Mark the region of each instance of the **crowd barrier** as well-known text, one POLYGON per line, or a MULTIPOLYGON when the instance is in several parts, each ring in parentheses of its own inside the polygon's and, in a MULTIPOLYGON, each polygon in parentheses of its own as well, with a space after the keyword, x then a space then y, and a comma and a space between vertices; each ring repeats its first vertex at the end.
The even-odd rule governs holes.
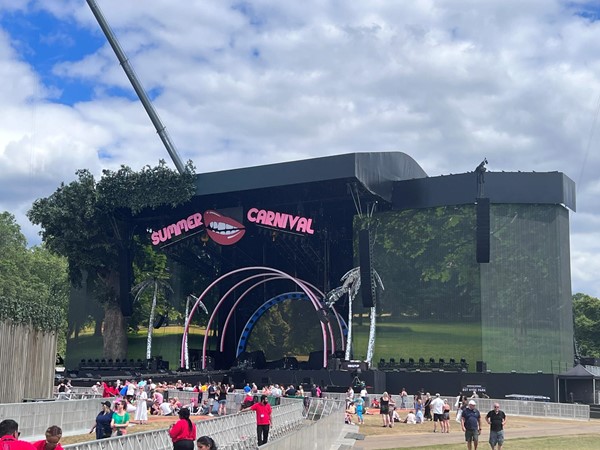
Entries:
POLYGON ((343 399, 313 398, 311 397, 307 406, 304 411, 304 415, 306 419, 304 426, 297 431, 288 433, 280 437, 270 438, 268 443, 260 448, 262 449, 292 450, 301 449, 313 449, 318 450, 331 448, 340 437, 340 433, 344 420, 345 403, 343 399))
MULTIPOLYGON (((197 428, 197 436, 207 435, 213 438, 221 450, 238 450, 255 449, 257 445, 256 432, 256 420, 254 411, 217 417, 211 420, 195 421, 197 428)), ((67 450, 137 450, 149 448, 156 450, 172 450, 172 443, 167 429, 163 429, 132 434, 101 440, 63 446, 67 450)), ((292 432, 301 428, 305 421, 304 412, 305 408, 301 399, 277 406, 273 406, 272 424, 270 433, 271 439, 278 439, 292 432)))
POLYGON ((59 425, 63 430, 63 434, 74 434, 87 432, 94 425, 96 416, 101 409, 100 399, 88 399, 84 400, 66 400, 20 403, 0 404, 0 418, 10 418, 17 421, 23 439, 30 440, 43 437, 47 428, 52 425, 59 425))
MULTIPOLYGON (((589 405, 565 403, 559 403, 532 401, 500 399, 491 399, 477 398, 476 401, 478 410, 485 413, 493 409, 493 405, 496 401, 501 405, 501 409, 507 414, 523 416, 541 417, 563 419, 590 420, 590 409, 589 405)), ((405 410, 414 409, 414 405, 413 396, 409 396, 405 403, 405 410)), ((456 396, 447 396, 441 395, 441 399, 447 399, 450 404, 453 411, 455 410, 454 404, 456 400, 456 396)), ((373 399, 379 399, 382 394, 369 394, 367 402, 368 406, 372 404, 373 399)), ((390 395, 399 410, 401 405, 401 399, 399 395, 390 395)), ((345 399, 347 394, 329 394, 333 397, 338 398, 342 395, 345 399)), ((359 394, 355 394, 355 398, 359 394)))

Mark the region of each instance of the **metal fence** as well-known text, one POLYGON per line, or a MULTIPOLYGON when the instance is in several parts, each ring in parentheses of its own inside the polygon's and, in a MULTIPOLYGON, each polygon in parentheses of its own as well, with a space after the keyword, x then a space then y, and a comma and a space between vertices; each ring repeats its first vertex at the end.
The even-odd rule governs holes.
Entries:
POLYGON ((344 421, 345 403, 344 399, 313 398, 309 397, 308 400, 309 404, 304 407, 304 415, 306 419, 302 428, 294 432, 288 433, 280 437, 269 438, 269 443, 261 447, 261 449, 293 450, 298 449, 312 449, 319 450, 331 448, 339 439, 344 421))
MULTIPOLYGON (((197 436, 207 435, 212 437, 217 444, 219 449, 226 450, 236 450, 255 449, 257 445, 256 428, 256 421, 254 412, 232 414, 196 422, 197 430, 197 436)), ((163 429, 132 434, 124 436, 64 446, 65 449, 76 450, 137 450, 149 448, 156 450, 172 450, 172 443, 167 429, 163 429)), ((278 439, 302 427, 305 422, 304 414, 305 410, 302 399, 298 399, 278 406, 273 407, 272 420, 273 424, 270 431, 271 439, 278 439)))
MULTIPOLYGON (((500 399, 492 399, 476 398, 477 407, 481 412, 486 412, 493 409, 493 405, 496 401, 501 405, 501 409, 507 414, 523 416, 542 417, 563 419, 590 420, 590 409, 589 405, 565 403, 559 403, 531 401, 500 399)), ((405 409, 414 409, 414 403, 411 395, 405 402, 405 409)), ((372 404, 373 399, 379 399, 382 394, 368 394, 368 405, 372 404)), ((441 395, 441 398, 447 398, 453 410, 456 396, 447 396, 441 395)), ((400 408, 401 400, 399 395, 393 395, 389 396, 394 400, 397 408, 400 408)), ((347 394, 331 394, 329 395, 339 399, 342 395, 345 399, 347 394)))
POLYGON ((95 418, 101 408, 99 399, 89 399, 85 400, 61 400, 46 402, 36 402, 0 404, 0 418, 12 418, 17 421, 23 438, 27 440, 44 436, 46 429, 52 425, 59 425, 63 430, 63 434, 73 434, 87 432, 95 423, 95 418))
POLYGON ((476 398, 477 408, 482 412, 486 412, 493 409, 493 405, 496 401, 501 405, 501 409, 507 414, 525 416, 553 418, 583 420, 590 420, 590 409, 589 405, 559 403, 497 399, 486 399, 476 398))

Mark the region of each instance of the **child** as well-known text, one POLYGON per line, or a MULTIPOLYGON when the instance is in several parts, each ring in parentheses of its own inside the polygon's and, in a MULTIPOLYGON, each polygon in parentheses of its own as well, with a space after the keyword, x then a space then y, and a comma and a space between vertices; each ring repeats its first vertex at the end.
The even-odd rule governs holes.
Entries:
POLYGON ((360 398, 356 400, 355 405, 355 409, 357 417, 358 423, 359 425, 364 424, 363 411, 363 402, 361 398, 360 398))

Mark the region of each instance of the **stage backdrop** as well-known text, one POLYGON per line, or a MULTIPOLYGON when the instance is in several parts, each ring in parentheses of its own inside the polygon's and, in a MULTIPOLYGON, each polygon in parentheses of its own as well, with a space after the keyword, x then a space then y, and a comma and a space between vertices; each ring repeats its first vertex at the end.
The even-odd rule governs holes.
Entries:
MULTIPOLYGON (((537 205, 493 204, 491 208, 490 240, 491 246, 491 263, 481 264, 476 263, 476 226, 475 205, 450 206, 379 213, 370 219, 355 219, 355 232, 369 226, 373 245, 372 264, 383 280, 385 290, 377 293, 377 308, 378 314, 374 364, 381 359, 440 359, 467 359, 470 371, 475 371, 478 365, 494 372, 559 372, 572 365, 573 353, 572 305, 570 284, 568 210, 559 205, 537 205)), ((354 357, 360 359, 366 356, 368 332, 368 308, 362 308, 359 295, 356 302, 354 321, 354 357)), ((358 266, 358 244, 355 244, 356 262, 358 266)))

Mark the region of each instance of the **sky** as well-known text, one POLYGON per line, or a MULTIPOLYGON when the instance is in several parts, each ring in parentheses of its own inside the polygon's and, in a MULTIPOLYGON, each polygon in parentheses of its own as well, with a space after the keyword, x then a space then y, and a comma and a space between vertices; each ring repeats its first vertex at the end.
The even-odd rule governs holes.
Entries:
MULTIPOLYGON (((192 160, 199 173, 354 152, 401 151, 413 157, 430 176, 471 171, 486 157, 489 171, 561 171, 577 184, 577 212, 571 212, 571 266, 573 291, 600 296, 600 1, 524 0, 436 0, 354 2, 334 0, 279 1, 175 0, 132 1, 96 0, 160 115, 183 161, 192 160)), ((164 159, 172 163, 85 0, 0 0, 0 210, 14 214, 31 246, 39 243, 38 229, 29 223, 26 213, 35 199, 51 195, 62 182, 72 182, 78 169, 86 168, 99 177, 102 171, 126 165, 136 170, 164 159)))

